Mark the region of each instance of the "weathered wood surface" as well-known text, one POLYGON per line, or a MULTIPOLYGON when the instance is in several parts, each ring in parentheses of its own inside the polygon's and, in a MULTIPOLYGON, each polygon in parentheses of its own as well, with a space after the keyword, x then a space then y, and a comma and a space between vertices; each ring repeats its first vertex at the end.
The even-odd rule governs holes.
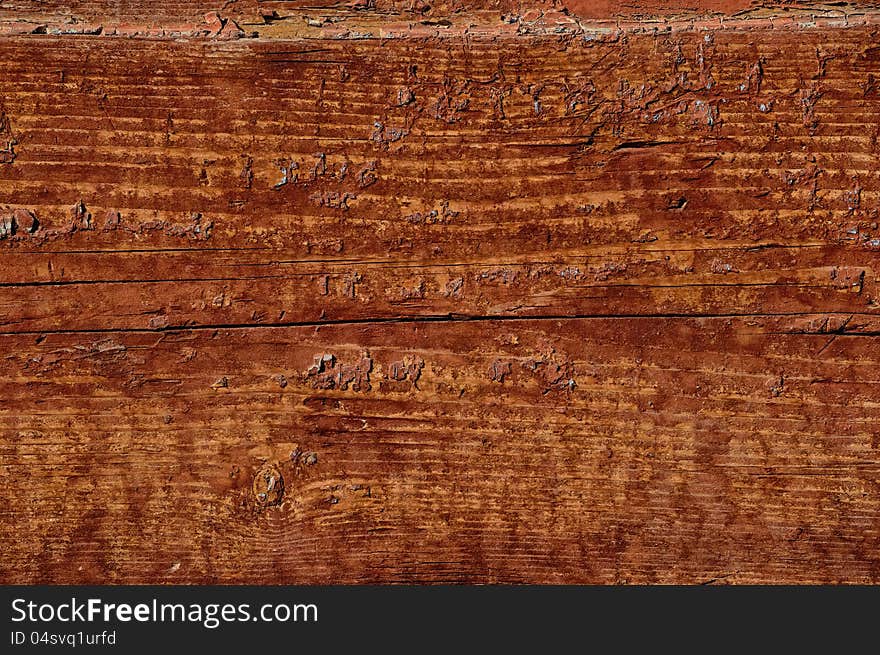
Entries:
POLYGON ((589 3, 504 16, 496 5, 430 8, 451 25, 406 23, 413 9, 330 7, 331 22, 292 3, 236 4, 214 21, 199 2, 182 3, 144 28, 149 2, 108 15, 95 1, 34 13, 6 2, 0 10, 0 392, 0 581, 9 582, 876 582, 880 579, 880 477, 878 312, 880 77, 877 15, 867 7, 772 7, 723 18, 660 3, 652 27, 636 21, 638 12, 589 3))

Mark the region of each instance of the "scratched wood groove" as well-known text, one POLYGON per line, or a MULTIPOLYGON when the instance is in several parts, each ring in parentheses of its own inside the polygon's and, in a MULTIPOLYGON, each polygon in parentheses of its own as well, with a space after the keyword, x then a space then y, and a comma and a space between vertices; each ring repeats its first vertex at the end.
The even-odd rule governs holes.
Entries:
POLYGON ((707 13, 691 15, 675 2, 649 3, 654 29, 638 23, 639 12, 605 3, 405 6, 241 1, 213 15, 206 2, 121 3, 114 14, 95 2, 0 5, 0 544, 0 582, 231 583, 423 582, 624 583, 872 583, 880 580, 879 271, 880 261, 880 53, 875 12, 866 4, 831 7, 701 3, 707 13))

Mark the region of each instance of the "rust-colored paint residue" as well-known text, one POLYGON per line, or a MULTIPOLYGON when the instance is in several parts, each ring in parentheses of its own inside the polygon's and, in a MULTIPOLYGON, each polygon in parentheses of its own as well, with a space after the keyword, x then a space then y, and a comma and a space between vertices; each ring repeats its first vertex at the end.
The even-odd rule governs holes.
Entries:
POLYGON ((47 4, 41 16, 7 8, 0 12, 0 458, 2 582, 239 583, 418 582, 640 583, 877 582, 880 578, 880 438, 877 431, 880 238, 877 171, 880 51, 874 44, 878 14, 858 6, 679 4, 463 5, 391 10, 373 4, 301 8, 295 3, 182 3, 176 18, 145 2, 113 15, 98 1, 47 4))

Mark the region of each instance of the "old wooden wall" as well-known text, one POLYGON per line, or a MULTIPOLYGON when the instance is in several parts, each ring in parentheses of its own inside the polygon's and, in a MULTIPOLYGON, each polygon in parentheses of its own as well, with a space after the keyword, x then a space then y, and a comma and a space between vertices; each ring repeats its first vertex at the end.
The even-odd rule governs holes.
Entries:
POLYGON ((421 582, 637 583, 880 582, 880 145, 880 13, 865 3, 832 6, 738 1, 570 2, 259 2, 54 1, 0 3, 0 541, 2 582, 234 583, 421 582))

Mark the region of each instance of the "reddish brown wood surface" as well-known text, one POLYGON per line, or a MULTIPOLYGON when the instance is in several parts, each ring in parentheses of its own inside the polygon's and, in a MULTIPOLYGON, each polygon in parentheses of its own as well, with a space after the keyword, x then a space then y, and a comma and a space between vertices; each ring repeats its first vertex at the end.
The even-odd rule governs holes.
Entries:
POLYGON ((0 496, 0 579, 4 582, 532 582, 784 582, 876 582, 880 576, 880 477, 878 313, 880 52, 876 14, 869 5, 835 6, 633 5, 365 7, 287 3, 179 4, 163 13, 149 4, 85 2, 0 7, 0 496))

